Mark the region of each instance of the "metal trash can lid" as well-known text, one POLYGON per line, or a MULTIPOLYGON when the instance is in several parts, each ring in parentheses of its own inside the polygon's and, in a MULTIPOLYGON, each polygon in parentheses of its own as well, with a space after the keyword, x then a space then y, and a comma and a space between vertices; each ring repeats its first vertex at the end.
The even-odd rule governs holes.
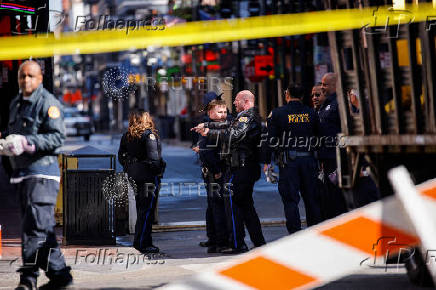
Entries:
POLYGON ((114 154, 89 145, 86 145, 76 150, 69 152, 65 152, 62 154, 72 157, 112 157, 116 155, 114 154))

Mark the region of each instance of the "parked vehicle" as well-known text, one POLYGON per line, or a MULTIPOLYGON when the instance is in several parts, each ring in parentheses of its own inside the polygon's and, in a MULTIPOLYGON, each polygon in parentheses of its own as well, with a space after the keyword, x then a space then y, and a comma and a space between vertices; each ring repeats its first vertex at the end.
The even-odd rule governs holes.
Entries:
POLYGON ((68 107, 64 109, 64 120, 66 128, 66 132, 67 136, 84 136, 85 141, 89 141, 90 137, 95 131, 93 121, 90 116, 87 115, 87 112, 81 111, 74 107, 68 107))

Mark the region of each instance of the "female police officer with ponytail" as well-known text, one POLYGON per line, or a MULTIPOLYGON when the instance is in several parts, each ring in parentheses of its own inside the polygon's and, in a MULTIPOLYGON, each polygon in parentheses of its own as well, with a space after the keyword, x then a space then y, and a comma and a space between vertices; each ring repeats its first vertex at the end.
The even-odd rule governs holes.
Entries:
POLYGON ((152 239, 151 235, 155 209, 161 180, 166 165, 161 156, 161 143, 154 123, 149 113, 142 110, 130 113, 128 131, 122 136, 118 153, 118 159, 124 170, 128 175, 136 184, 137 189, 136 194, 136 199, 137 219, 135 229, 134 248, 143 253, 156 253, 160 250, 152 244, 152 239))

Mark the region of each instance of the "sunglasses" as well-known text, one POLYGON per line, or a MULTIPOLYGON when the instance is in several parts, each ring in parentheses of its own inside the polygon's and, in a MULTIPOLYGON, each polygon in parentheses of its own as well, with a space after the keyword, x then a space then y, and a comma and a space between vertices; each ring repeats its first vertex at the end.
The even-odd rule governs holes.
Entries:
POLYGON ((312 93, 312 97, 318 97, 322 94, 318 93, 314 93, 313 95, 312 93))

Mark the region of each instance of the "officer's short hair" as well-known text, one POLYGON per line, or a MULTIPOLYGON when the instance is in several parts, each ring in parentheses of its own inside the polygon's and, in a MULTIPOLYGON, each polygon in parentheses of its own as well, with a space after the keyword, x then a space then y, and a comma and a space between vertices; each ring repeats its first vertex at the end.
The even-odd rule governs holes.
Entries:
POLYGON ((287 90, 292 98, 296 98, 303 99, 304 95, 304 91, 302 87, 298 84, 289 84, 289 87, 288 85, 287 90))
POLYGON ((20 73, 25 65, 36 65, 39 69, 39 71, 42 75, 42 70, 41 66, 37 61, 33 60, 25 60, 25 61, 21 63, 18 69, 18 74, 20 73))
POLYGON ((207 107, 207 111, 213 110, 212 109, 216 106, 226 106, 226 102, 223 100, 219 99, 215 99, 210 102, 209 103, 207 107))

